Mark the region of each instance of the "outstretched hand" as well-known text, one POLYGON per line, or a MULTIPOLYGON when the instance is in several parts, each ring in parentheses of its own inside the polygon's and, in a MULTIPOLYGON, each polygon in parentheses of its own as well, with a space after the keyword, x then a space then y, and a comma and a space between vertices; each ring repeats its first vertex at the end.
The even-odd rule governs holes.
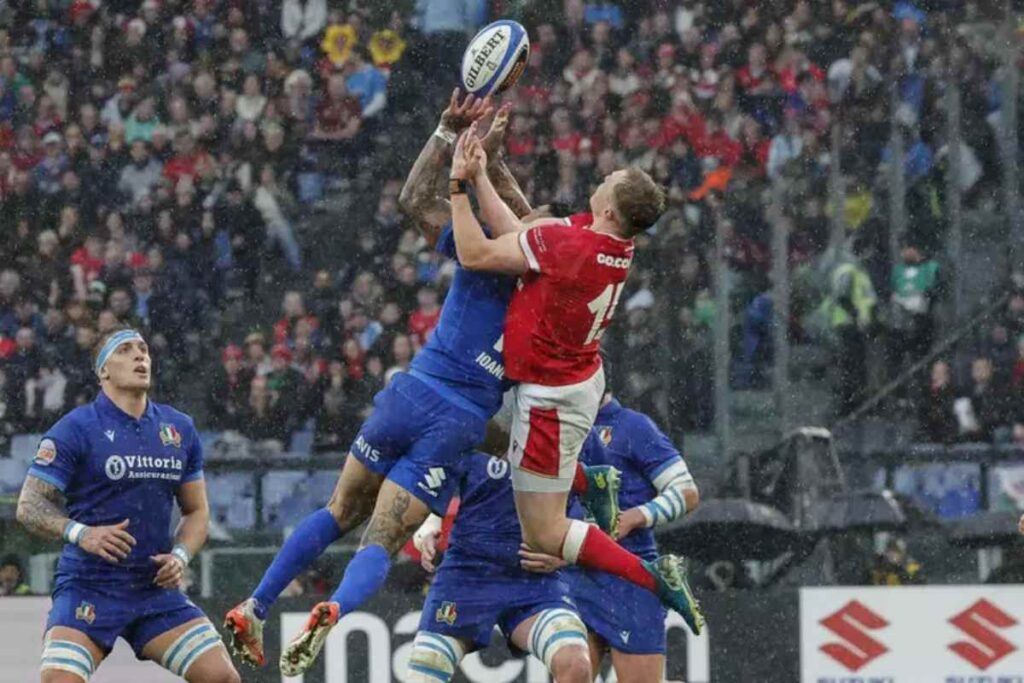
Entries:
POLYGON ((452 163, 452 177, 470 180, 477 178, 481 174, 486 172, 487 157, 477 133, 477 121, 470 125, 469 129, 462 133, 457 140, 452 163))
POLYGON ((463 144, 463 154, 466 160, 466 171, 469 178, 474 179, 486 173, 488 157, 478 133, 478 123, 474 122, 466 132, 463 144))
POLYGON ((481 143, 488 159, 493 161, 499 156, 503 148, 511 110, 511 104, 506 104, 499 108, 492 121, 489 129, 486 135, 482 139, 481 143))
POLYGON ((473 123, 490 115, 494 111, 489 97, 479 98, 472 94, 467 94, 460 102, 460 92, 457 87, 452 93, 448 106, 441 114, 440 125, 457 134, 462 132, 473 123))

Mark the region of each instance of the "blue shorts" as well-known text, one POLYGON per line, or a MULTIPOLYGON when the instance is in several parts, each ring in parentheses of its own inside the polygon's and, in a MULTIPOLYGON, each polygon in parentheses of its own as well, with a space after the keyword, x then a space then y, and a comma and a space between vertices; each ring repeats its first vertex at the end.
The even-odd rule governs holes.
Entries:
POLYGON ((363 424, 350 450, 354 457, 372 471, 385 476, 418 498, 436 514, 444 517, 459 478, 455 472, 461 458, 484 439, 487 419, 452 404, 426 384, 406 373, 398 373, 374 399, 374 411, 363 424))
POLYGON ((571 568, 563 572, 571 594, 581 617, 588 629, 603 638, 612 649, 629 654, 664 654, 666 650, 665 621, 667 612, 655 594, 615 576, 601 572, 571 568))
POLYGON ((110 587, 67 582, 56 588, 52 596, 53 603, 47 620, 46 631, 55 626, 63 626, 83 632, 105 652, 111 651, 118 637, 124 638, 140 658, 143 648, 154 638, 196 618, 204 618, 205 614, 183 593, 177 590, 160 589, 155 587, 151 590, 123 591, 110 587))
POLYGON ((474 649, 485 649, 490 643, 494 627, 498 627, 506 639, 510 638, 515 628, 531 617, 545 610, 555 608, 574 609, 567 586, 557 574, 542 575, 485 564, 472 567, 446 566, 442 563, 431 586, 423 607, 419 630, 471 641, 474 649))

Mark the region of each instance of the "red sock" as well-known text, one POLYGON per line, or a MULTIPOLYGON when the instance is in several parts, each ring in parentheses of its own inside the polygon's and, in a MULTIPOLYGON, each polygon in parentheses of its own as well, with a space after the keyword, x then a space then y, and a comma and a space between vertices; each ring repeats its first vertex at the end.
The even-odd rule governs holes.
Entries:
POLYGON ((572 487, 572 492, 579 495, 587 492, 588 488, 588 481, 585 472, 584 466, 579 461, 577 462, 572 487))
POLYGON ((576 564, 585 568, 598 570, 615 575, 652 592, 656 592, 656 583, 654 577, 643 566, 640 558, 622 547, 596 526, 590 526, 577 558, 576 564))

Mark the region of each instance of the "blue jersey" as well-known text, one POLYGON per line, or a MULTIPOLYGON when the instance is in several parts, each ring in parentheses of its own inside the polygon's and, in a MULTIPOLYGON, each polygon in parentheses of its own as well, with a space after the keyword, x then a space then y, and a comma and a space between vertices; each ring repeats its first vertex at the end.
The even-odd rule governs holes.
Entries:
MULTIPOLYGON (((439 321, 427 342, 411 363, 410 374, 425 382, 451 402, 486 418, 493 416, 502 405, 502 396, 509 386, 505 379, 502 351, 502 338, 506 313, 516 282, 514 277, 471 271, 458 266, 444 303, 439 321)), ((451 258, 457 258, 451 223, 444 228, 437 244, 437 252, 451 258)))
MULTIPOLYGON (((613 399, 599 410, 594 428, 605 446, 609 464, 621 471, 620 507, 624 510, 645 504, 659 494, 652 483, 665 469, 682 460, 680 453, 648 416, 626 408, 613 399)), ((621 546, 646 559, 653 559, 657 554, 653 529, 637 529, 621 540, 621 546)))
MULTIPOLYGON (((522 541, 522 531, 516 511, 511 479, 511 469, 507 460, 487 456, 477 453, 464 460, 459 488, 460 506, 451 533, 445 563, 456 560, 460 562, 477 563, 523 572, 526 576, 537 576, 520 568, 518 552, 522 541)), ((606 460, 605 451, 595 432, 591 432, 584 444, 581 455, 585 462, 597 464, 606 460)))
POLYGON ((102 391, 93 403, 77 408, 58 421, 44 436, 28 474, 55 486, 65 494, 68 517, 88 526, 112 525, 129 518, 128 531, 137 541, 128 557, 117 564, 112 564, 73 545, 65 545, 57 569, 57 588, 69 580, 118 586, 126 589, 151 588, 156 571, 149 556, 169 552, 173 544, 171 524, 176 492, 182 484, 202 478, 203 456, 201 443, 191 418, 171 407, 149 401, 144 415, 137 420, 120 409, 102 391))

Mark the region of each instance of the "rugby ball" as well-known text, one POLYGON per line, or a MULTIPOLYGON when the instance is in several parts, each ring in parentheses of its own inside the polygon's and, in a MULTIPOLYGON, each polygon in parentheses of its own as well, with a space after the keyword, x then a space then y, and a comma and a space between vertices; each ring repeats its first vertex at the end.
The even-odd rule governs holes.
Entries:
POLYGON ((463 57, 461 69, 463 87, 467 92, 481 97, 494 93, 501 92, 514 85, 525 69, 528 57, 530 45, 528 36, 523 26, 517 22, 509 20, 500 20, 490 24, 477 33, 469 43, 463 57))

